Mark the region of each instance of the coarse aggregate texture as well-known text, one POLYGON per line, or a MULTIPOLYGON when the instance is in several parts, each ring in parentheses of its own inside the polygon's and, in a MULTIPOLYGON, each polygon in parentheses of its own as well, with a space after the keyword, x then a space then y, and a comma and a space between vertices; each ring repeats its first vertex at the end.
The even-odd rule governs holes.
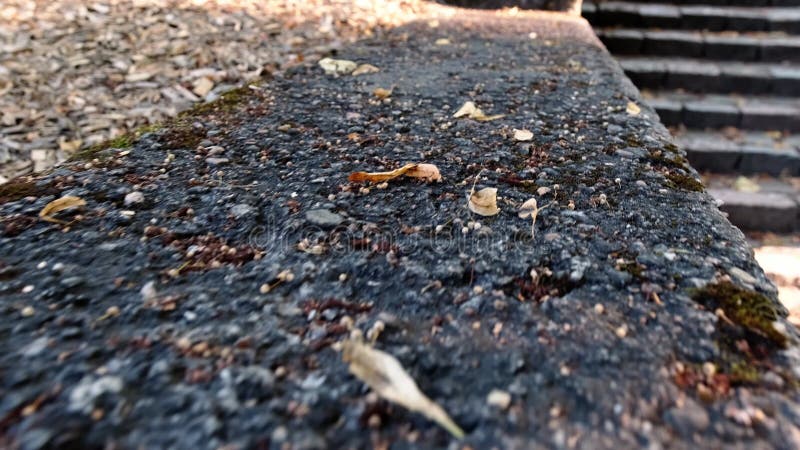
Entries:
POLYGON ((461 12, 452 20, 422 21, 340 50, 338 57, 375 65, 381 72, 357 76, 328 76, 316 65, 299 66, 135 137, 125 148, 99 148, 47 173, 10 181, 0 192, 0 447, 9 448, 449 448, 797 448, 800 444, 797 335, 741 233, 723 217, 663 127, 583 20, 554 13, 495 14, 461 12), (385 323, 375 347, 396 356, 427 395, 442 406, 467 433, 462 443, 422 417, 377 398, 351 374, 332 345, 348 336, 346 315, 362 330, 385 323), (394 169, 408 162, 435 163, 444 180, 436 184, 400 177, 381 187, 348 183, 351 171, 394 169), (478 217, 466 208, 466 195, 477 178, 477 188, 498 188, 500 214, 478 217), (65 194, 86 199, 86 208, 57 215, 66 225, 41 221, 36 215, 49 202, 65 194), (557 200, 538 215, 535 237, 515 208, 534 195, 541 206, 557 200), (451 116, 468 99, 497 120, 483 122, 451 116), (507 410, 487 403, 487 395, 496 388, 512 396, 507 410), (531 142, 514 142, 513 128, 533 131, 531 142), (377 88, 392 89, 391 97, 378 100, 372 92, 377 88), (629 102, 640 104, 640 114, 629 114, 629 102), (758 321, 745 320, 750 309, 758 312, 758 321))

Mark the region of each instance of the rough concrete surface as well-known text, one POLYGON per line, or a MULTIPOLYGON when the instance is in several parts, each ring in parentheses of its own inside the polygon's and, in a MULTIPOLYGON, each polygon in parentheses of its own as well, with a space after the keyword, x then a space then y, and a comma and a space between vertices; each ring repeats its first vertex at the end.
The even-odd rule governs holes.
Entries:
POLYGON ((489 15, 463 12, 455 20, 424 21, 394 31, 388 38, 347 47, 336 56, 381 68, 376 74, 332 76, 310 63, 228 95, 166 125, 82 154, 73 162, 37 177, 12 181, 0 191, 3 226, 0 245, 0 448, 172 448, 179 449, 262 448, 797 448, 800 442, 796 333, 742 235, 721 215, 669 135, 583 21, 556 14, 489 15), (332 346, 347 337, 349 320, 365 332, 379 320, 386 325, 374 346, 395 356, 429 397, 440 404, 467 433, 459 442, 425 418, 376 397, 348 369, 332 346), (432 184, 406 177, 375 186, 347 182, 351 171, 394 169, 410 161, 436 164, 444 181, 432 184), (472 186, 498 188, 500 214, 479 217, 467 210, 466 196, 472 186), (55 215, 63 224, 39 220, 44 205, 64 195, 81 197, 87 205, 55 215), (532 237, 530 220, 517 217, 517 207, 533 196, 543 205, 532 237), (451 116, 468 99, 497 120, 483 122, 451 116), (511 395, 507 409, 486 403, 495 388, 511 395), (515 142, 513 128, 533 131, 531 142, 515 142), (386 100, 372 94, 376 87, 393 90, 386 100))

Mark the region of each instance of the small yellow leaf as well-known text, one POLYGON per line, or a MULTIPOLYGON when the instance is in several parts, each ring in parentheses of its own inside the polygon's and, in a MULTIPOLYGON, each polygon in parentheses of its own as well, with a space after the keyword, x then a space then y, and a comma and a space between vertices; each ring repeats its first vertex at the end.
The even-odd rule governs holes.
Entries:
POLYGON ((79 207, 85 206, 86 202, 79 197, 73 196, 64 196, 49 203, 40 211, 39 216, 42 220, 55 223, 65 223, 62 221, 54 218, 53 216, 63 211, 79 207))
POLYGON ((480 111, 472 101, 468 101, 452 116, 455 118, 459 118, 465 116, 472 116, 476 111, 480 111))
POLYGON ((428 398, 425 394, 421 392, 416 383, 408 374, 396 358, 389 354, 373 348, 367 345, 358 339, 349 339, 342 344, 342 360, 349 364, 349 372, 365 383, 378 395, 389 401, 421 414, 440 425, 458 439, 464 438, 464 432, 448 415, 443 408, 428 398))
POLYGON ((640 114, 641 110, 639 106, 635 103, 629 101, 627 104, 626 111, 629 115, 634 116, 636 116, 640 114))
POLYGON ((435 41, 435 45, 439 46, 443 46, 450 45, 451 43, 451 41, 449 39, 445 38, 440 38, 435 41))
POLYGON ((472 118, 478 121, 482 122, 486 122, 496 120, 505 117, 505 115, 503 114, 499 114, 488 116, 483 115, 481 111, 481 115, 473 117, 472 118))
POLYGON ((458 118, 466 116, 471 119, 482 122, 495 120, 503 117, 506 115, 501 114, 489 116, 486 116, 484 112, 475 105, 473 101, 469 101, 464 103, 460 109, 453 115, 454 118, 458 118))
POLYGON ((376 73, 380 71, 379 67, 369 64, 362 64, 353 70, 351 75, 356 76, 367 74, 376 73))
POLYGON ((497 188, 484 188, 479 191, 470 193, 468 200, 468 206, 471 211, 482 216, 493 216, 501 212, 497 206, 497 188))
POLYGON ((348 178, 350 182, 373 182, 377 183, 390 180, 398 177, 404 174, 408 171, 416 166, 416 164, 406 164, 406 165, 395 170, 386 172, 353 172, 348 178))
POLYGON ((341 59, 323 58, 318 63, 321 68, 329 75, 344 75, 355 71, 358 66, 355 62, 341 59))
POLYGON ((391 96, 393 91, 388 89, 380 88, 376 88, 373 92, 374 96, 380 99, 384 99, 389 97, 391 96))
POLYGON ((400 176, 405 175, 410 177, 421 178, 428 182, 433 181, 441 181, 441 176, 437 167, 432 164, 423 164, 411 163, 392 171, 384 172, 355 172, 351 174, 348 179, 351 182, 368 182, 379 183, 391 180, 400 176))
POLYGON ((533 134, 531 131, 524 129, 514 129, 514 134, 513 136, 516 141, 529 141, 533 138, 533 134))

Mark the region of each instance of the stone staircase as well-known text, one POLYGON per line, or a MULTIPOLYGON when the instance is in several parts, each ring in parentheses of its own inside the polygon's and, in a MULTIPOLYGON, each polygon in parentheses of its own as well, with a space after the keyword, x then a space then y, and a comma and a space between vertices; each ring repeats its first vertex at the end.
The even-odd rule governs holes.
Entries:
POLYGON ((800 0, 674 0, 670 3, 623 1, 585 1, 582 13, 594 26, 599 36, 673 133, 696 169, 705 173, 706 184, 735 224, 744 229, 784 232, 800 230, 800 0), (751 177, 744 183, 737 175, 751 177))

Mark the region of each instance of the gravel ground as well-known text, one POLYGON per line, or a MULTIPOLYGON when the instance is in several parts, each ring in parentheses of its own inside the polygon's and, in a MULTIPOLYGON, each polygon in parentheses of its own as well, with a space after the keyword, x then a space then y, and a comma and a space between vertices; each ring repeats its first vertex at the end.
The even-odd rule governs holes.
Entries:
POLYGON ((355 38, 378 34, 436 7, 421 0, 359 1, 326 0, 298 1, 195 0, 116 0, 90 3, 72 0, 4 0, 0 6, 0 179, 0 184, 18 175, 49 168, 75 152, 147 124, 155 123, 201 102, 215 99, 220 93, 266 73, 329 54, 355 38))
POLYGON ((379 67, 377 74, 332 76, 313 64, 301 64, 138 136, 76 155, 75 161, 36 177, 19 179, 0 188, 0 294, 0 446, 8 448, 173 448, 177 449, 278 448, 798 448, 800 441, 797 334, 743 236, 719 212, 663 126, 624 75, 583 21, 553 14, 485 15, 461 12, 455 20, 438 19, 404 25, 379 38, 344 47, 339 56, 379 67), (347 337, 349 323, 368 331, 379 321, 385 325, 374 346, 396 356, 425 393, 442 406, 468 434, 460 443, 424 418, 378 398, 348 372, 333 344, 347 337), (411 160, 436 164, 444 180, 437 184, 402 178, 375 187, 347 182, 352 171, 394 169, 411 160), (473 185, 498 188, 500 213, 489 218, 470 213, 465 197, 473 185), (80 196, 87 205, 55 216, 64 223, 45 222, 36 216, 50 202, 62 195, 80 196), (539 214, 534 238, 529 219, 518 218, 516 208, 532 196, 552 205, 539 214), (451 116, 468 99, 489 115, 505 114, 487 123, 451 116), (513 128, 533 131, 531 142, 515 142, 513 128))

